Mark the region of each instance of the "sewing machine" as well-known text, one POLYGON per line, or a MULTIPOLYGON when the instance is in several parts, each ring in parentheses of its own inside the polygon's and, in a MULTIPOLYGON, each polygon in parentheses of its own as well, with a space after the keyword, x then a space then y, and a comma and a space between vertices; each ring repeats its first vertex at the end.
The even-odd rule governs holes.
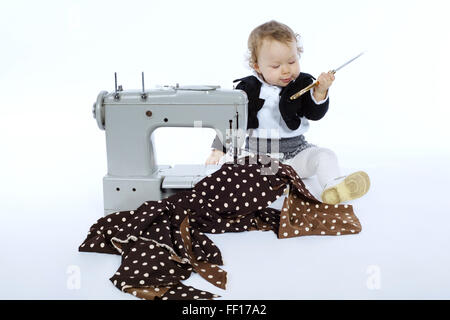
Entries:
POLYGON ((241 132, 246 130, 247 118, 247 96, 244 91, 222 89, 218 86, 164 86, 149 90, 144 89, 144 77, 142 73, 142 90, 123 90, 121 86, 117 87, 117 76, 115 73, 115 92, 100 91, 93 107, 93 115, 100 129, 105 130, 108 172, 103 179, 104 209, 105 215, 115 212, 137 209, 144 202, 164 199, 182 190, 190 189, 200 180, 217 170, 221 166, 193 165, 161 165, 156 163, 153 133, 158 127, 206 127, 213 128, 226 148, 238 155, 245 139, 241 132))

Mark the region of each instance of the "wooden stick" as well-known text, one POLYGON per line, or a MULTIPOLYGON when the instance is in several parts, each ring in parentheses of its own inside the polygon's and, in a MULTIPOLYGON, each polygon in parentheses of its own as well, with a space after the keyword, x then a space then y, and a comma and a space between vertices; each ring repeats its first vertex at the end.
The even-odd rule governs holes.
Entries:
POLYGON ((294 100, 298 98, 302 95, 310 90, 314 87, 318 85, 319 83, 319 81, 316 81, 298 92, 290 97, 290 100, 294 100))
MULTIPOLYGON (((290 100, 294 100, 298 98, 302 95, 310 90, 316 86, 321 82, 317 81, 311 84, 298 92, 290 97, 290 100)), ((335 69, 328 72, 334 74, 336 73, 335 69)))

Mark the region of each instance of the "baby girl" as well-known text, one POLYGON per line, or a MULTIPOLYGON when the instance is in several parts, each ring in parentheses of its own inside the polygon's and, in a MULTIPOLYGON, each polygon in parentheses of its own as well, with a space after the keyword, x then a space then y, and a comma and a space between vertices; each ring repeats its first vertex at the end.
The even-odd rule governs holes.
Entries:
MULTIPOLYGON (((299 59, 302 49, 298 41, 298 35, 293 32, 291 28, 281 23, 272 20, 259 26, 252 31, 248 40, 248 46, 250 54, 249 64, 254 74, 235 81, 240 81, 236 88, 246 92, 248 99, 248 112, 246 150, 257 153, 261 149, 271 156, 271 147, 275 141, 278 147, 277 156, 281 162, 292 166, 301 178, 307 178, 316 175, 323 190, 321 196, 323 202, 329 204, 336 204, 355 199, 366 194, 370 186, 370 179, 365 172, 359 171, 343 176, 340 169, 336 155, 332 150, 314 145, 307 142, 304 136, 309 127, 309 120, 316 121, 324 117, 328 110, 329 102, 328 91, 336 77, 330 72, 320 74, 317 80, 319 84, 296 100, 289 100, 290 96, 312 83, 315 79, 311 75, 300 71, 299 59), (275 129, 278 133, 275 139, 271 133, 275 129)), ((213 150, 205 164, 218 164, 225 156, 225 149, 217 136, 212 145, 213 150)))

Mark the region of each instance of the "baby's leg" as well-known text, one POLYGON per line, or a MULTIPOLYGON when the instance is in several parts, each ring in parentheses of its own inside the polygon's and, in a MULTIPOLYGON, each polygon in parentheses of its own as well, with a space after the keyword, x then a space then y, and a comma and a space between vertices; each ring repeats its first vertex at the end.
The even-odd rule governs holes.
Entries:
POLYGON ((322 201, 329 204, 336 204, 355 199, 360 197, 366 194, 370 187, 370 180, 368 174, 362 171, 355 172, 346 176, 341 176, 340 170, 335 152, 325 148, 314 147, 304 150, 292 159, 284 162, 290 165, 294 168, 301 178, 306 178, 316 174, 323 191, 321 195, 322 201))
POLYGON ((292 166, 297 173, 302 178, 307 178, 316 174, 320 185, 323 188, 332 180, 341 175, 336 154, 330 149, 318 147, 311 147, 302 151, 293 158, 283 162, 292 166))

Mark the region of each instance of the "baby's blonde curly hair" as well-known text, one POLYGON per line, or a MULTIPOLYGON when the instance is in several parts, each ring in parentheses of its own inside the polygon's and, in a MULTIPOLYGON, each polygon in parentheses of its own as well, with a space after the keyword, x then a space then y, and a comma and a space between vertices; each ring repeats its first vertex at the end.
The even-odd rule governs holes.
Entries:
POLYGON ((294 33, 292 29, 286 25, 275 20, 271 20, 255 28, 250 34, 248 40, 248 52, 247 56, 248 64, 251 69, 254 69, 254 65, 258 62, 257 57, 263 41, 265 39, 276 40, 286 44, 293 43, 291 42, 295 41, 297 48, 297 52, 299 56, 303 52, 303 48, 300 44, 300 38, 299 34, 294 33))

